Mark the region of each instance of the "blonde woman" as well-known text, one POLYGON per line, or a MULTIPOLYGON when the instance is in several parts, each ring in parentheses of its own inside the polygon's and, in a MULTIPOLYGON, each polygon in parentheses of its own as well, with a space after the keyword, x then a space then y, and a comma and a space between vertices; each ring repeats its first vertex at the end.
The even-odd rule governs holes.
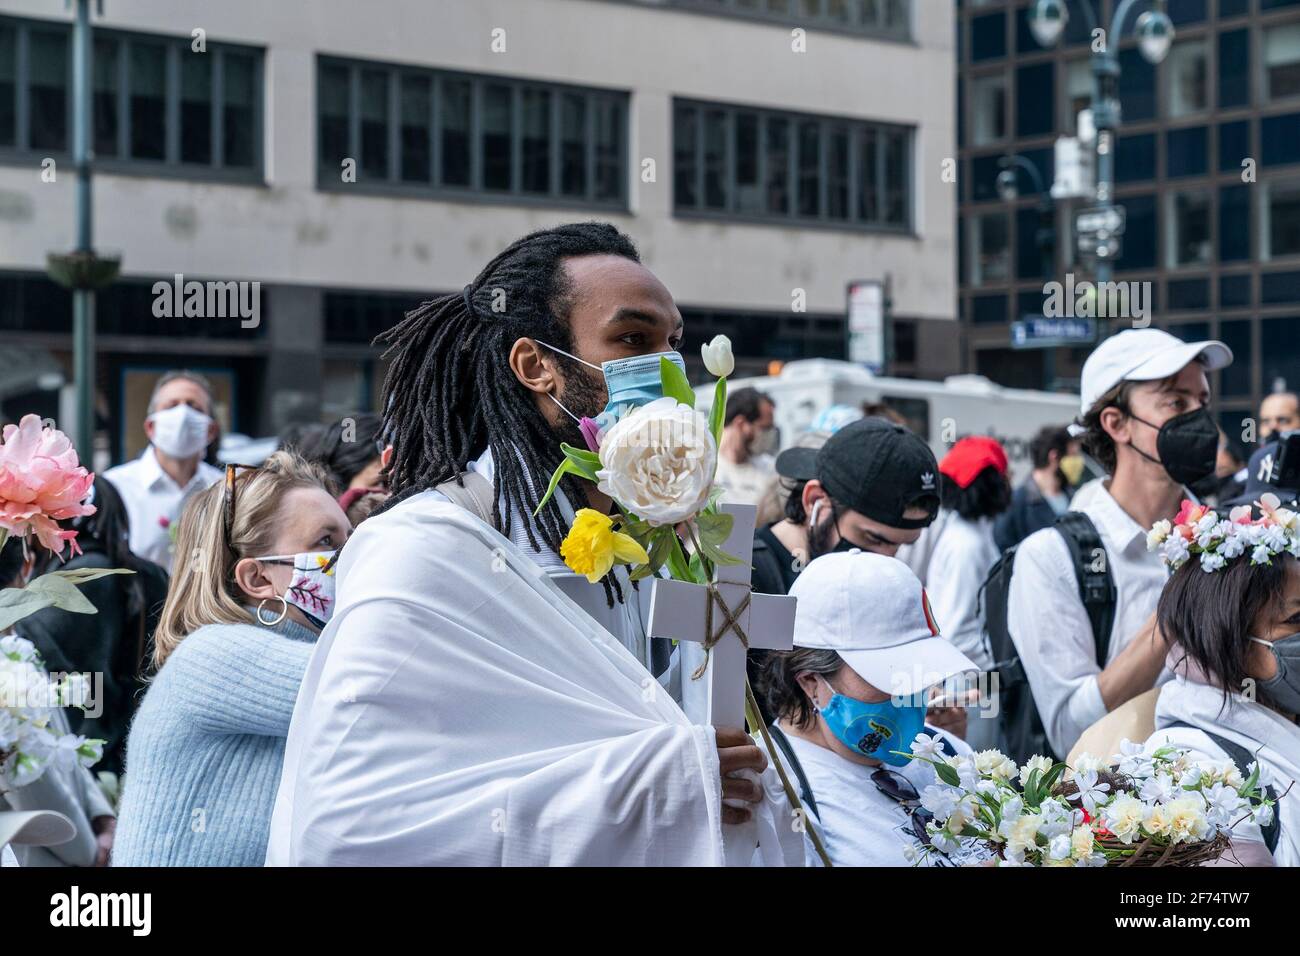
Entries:
POLYGON ((333 559, 352 529, 328 487, 325 473, 291 452, 275 452, 261 467, 227 466, 225 480, 192 498, 180 521, 173 576, 156 634, 153 660, 157 673, 137 713, 127 743, 126 774, 113 865, 261 866, 290 718, 313 645, 333 610, 333 559))

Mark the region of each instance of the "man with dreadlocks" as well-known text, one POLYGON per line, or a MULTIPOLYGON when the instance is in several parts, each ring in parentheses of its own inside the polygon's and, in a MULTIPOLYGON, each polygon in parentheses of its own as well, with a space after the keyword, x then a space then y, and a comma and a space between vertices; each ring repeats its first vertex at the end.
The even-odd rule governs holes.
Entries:
POLYGON ((682 340, 682 319, 666 288, 642 265, 631 241, 609 224, 581 223, 536 232, 509 245, 462 292, 423 304, 387 335, 392 362, 385 386, 386 438, 393 445, 389 505, 357 530, 337 565, 337 607, 306 672, 290 727, 267 859, 270 865, 396 864, 665 865, 802 862, 802 836, 792 829, 776 775, 743 731, 694 726, 652 676, 636 593, 623 569, 605 590, 575 583, 557 554, 576 505, 608 512, 614 504, 590 485, 566 479, 555 499, 533 516, 564 441, 585 445, 577 420, 595 417, 650 382, 626 370, 653 367, 682 340))

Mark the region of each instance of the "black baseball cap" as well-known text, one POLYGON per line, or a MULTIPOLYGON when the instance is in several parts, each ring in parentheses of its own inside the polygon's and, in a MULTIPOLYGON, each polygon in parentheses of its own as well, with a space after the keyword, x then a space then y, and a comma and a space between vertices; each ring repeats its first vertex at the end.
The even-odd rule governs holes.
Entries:
POLYGON ((779 476, 798 481, 817 479, 834 501, 886 526, 907 529, 923 528, 931 524, 939 508, 937 461, 926 442, 907 428, 882 418, 868 417, 845 426, 837 431, 819 448, 789 447, 776 458, 775 466, 779 476), (904 518, 904 512, 910 507, 923 508, 929 513, 922 519, 904 518))
POLYGON ((1272 436, 1249 459, 1246 482, 1243 492, 1236 498, 1223 503, 1222 507, 1228 508, 1240 505, 1251 505, 1266 493, 1272 493, 1284 502, 1294 503, 1300 495, 1295 478, 1295 462, 1285 463, 1291 466, 1285 468, 1293 477, 1288 480, 1284 475, 1284 459, 1300 454, 1300 431, 1292 431, 1276 436, 1272 436))

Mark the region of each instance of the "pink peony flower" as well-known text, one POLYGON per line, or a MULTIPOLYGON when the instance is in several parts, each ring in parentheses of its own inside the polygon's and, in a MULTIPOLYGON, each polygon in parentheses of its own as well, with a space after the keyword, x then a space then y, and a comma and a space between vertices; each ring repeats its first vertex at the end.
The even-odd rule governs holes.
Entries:
POLYGON ((60 529, 57 521, 93 514, 96 507, 82 503, 90 492, 94 476, 79 464, 76 452, 67 436, 56 429, 44 427, 40 418, 30 414, 23 417, 18 425, 5 426, 0 444, 0 530, 19 537, 35 534, 43 547, 61 555, 65 541, 69 543, 73 554, 80 554, 75 531, 60 529))

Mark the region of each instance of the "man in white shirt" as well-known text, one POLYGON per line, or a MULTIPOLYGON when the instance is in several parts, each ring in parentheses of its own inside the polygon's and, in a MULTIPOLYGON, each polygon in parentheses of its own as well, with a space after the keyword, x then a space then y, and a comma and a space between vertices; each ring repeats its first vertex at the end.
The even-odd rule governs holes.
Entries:
POLYGON ((131 551, 160 565, 171 572, 175 528, 187 499, 221 479, 221 471, 203 462, 204 453, 217 434, 211 390, 205 378, 194 372, 179 370, 166 373, 155 383, 143 429, 151 441, 139 458, 107 470, 103 476, 117 488, 128 512, 131 551))
POLYGON ((1035 532, 1017 549, 1008 599, 1008 629, 1019 653, 1051 749, 1062 756, 1068 753, 1084 729, 1121 704, 1154 686, 1162 673, 1167 647, 1155 627, 1154 610, 1167 575, 1159 556, 1146 550, 1146 531, 1158 520, 1174 517, 1188 492, 1185 486, 1211 472, 1217 455, 1218 427, 1209 411, 1208 373, 1231 363, 1233 353, 1218 340, 1186 343, 1165 332, 1153 328, 1125 330, 1101 343, 1086 361, 1082 372, 1080 433, 1085 448, 1110 474, 1078 509, 1093 522, 1105 552, 1094 559, 1106 562, 1117 592, 1104 666, 1099 667, 1090 618, 1079 592, 1074 561, 1062 533, 1051 527, 1035 532))
POLYGON ((749 386, 737 390, 728 397, 724 426, 719 444, 716 481, 724 490, 723 502, 759 505, 776 475, 773 456, 779 444, 778 436, 774 423, 774 403, 765 395, 749 386))

